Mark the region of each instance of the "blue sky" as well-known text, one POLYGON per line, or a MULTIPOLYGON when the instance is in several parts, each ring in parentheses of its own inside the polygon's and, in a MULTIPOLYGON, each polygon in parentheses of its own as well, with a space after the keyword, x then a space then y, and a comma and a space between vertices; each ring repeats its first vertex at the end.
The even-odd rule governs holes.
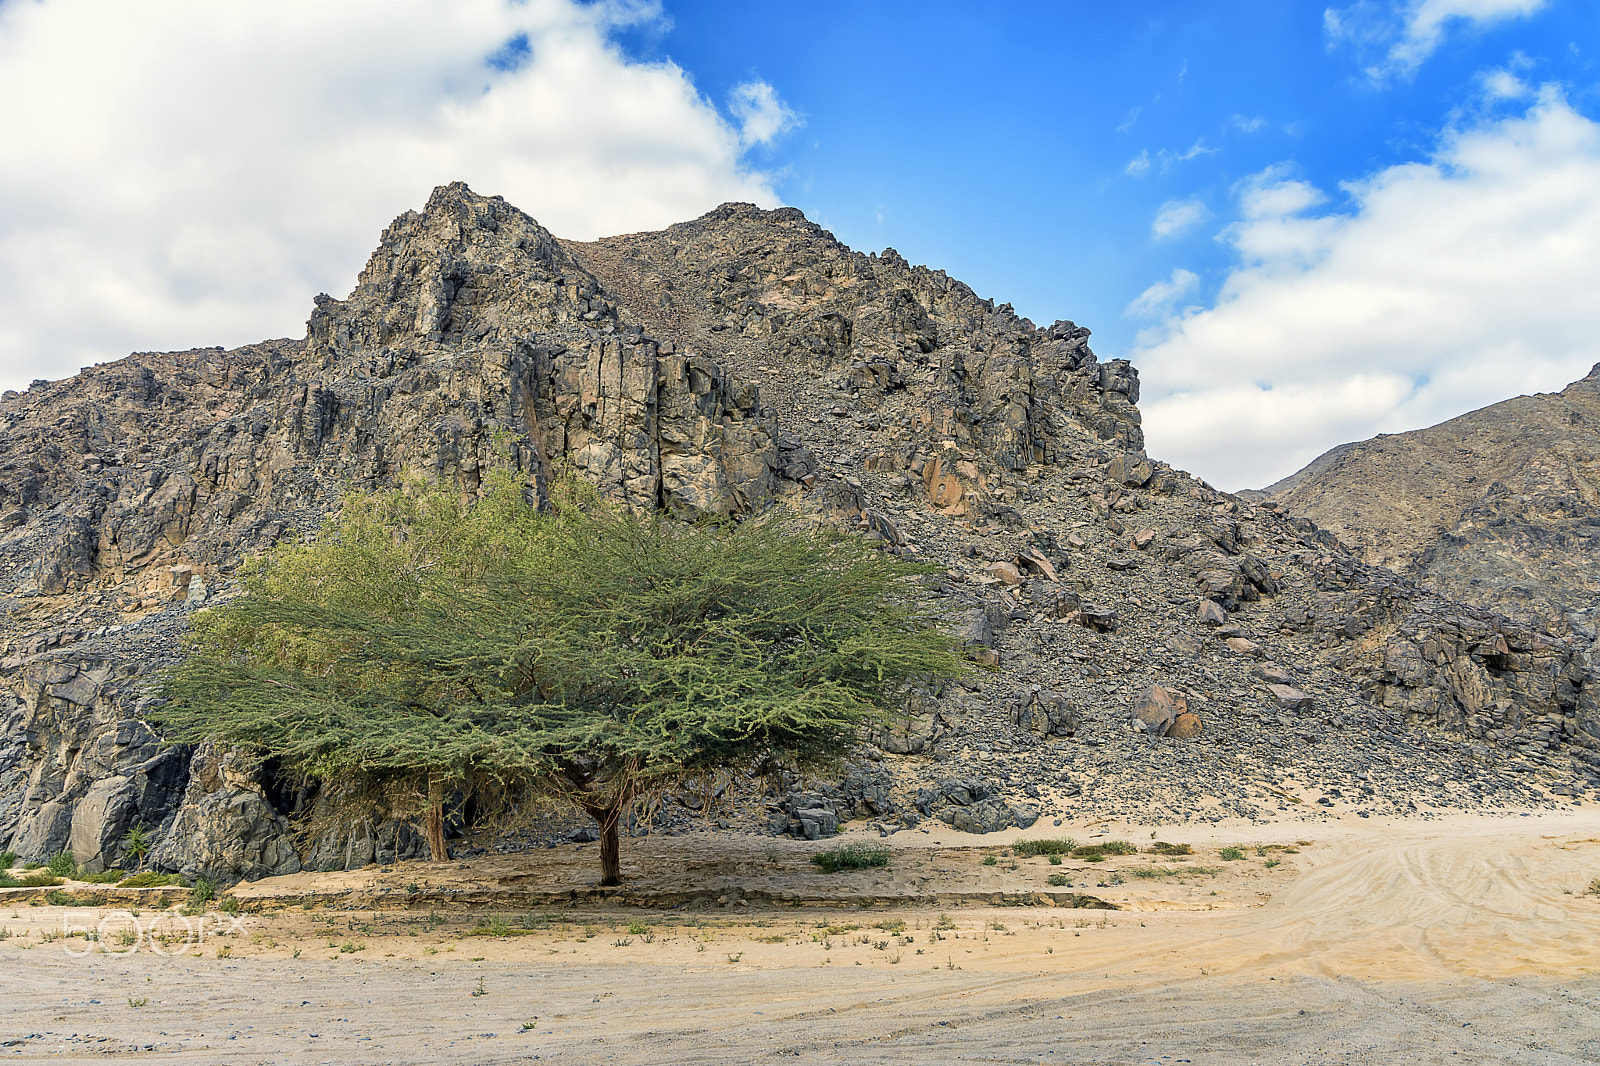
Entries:
POLYGON ((299 334, 314 292, 345 293, 385 222, 449 179, 504 195, 561 234, 582 237, 662 226, 734 198, 795 205, 863 251, 893 246, 910 259, 944 269, 1044 325, 1060 316, 1090 327, 1101 358, 1131 356, 1141 367, 1151 451, 1229 488, 1265 484, 1341 441, 1428 424, 1519 392, 1557 388, 1600 361, 1600 300, 1600 17, 1592 0, 1351 0, 1347 3, 772 3, 537 0, 295 0, 225 9, 197 0, 149 0, 136 12, 107 0, 0 0, 0 172, 0 385, 15 387, 126 353, 299 334))
POLYGON ((1447 125, 1478 107, 1482 71, 1513 67, 1527 80, 1566 83, 1572 105, 1593 118, 1600 108, 1600 10, 1587 3, 1552 4, 1528 17, 1455 25, 1413 75, 1374 80, 1364 72, 1382 49, 1330 40, 1323 4, 1262 0, 1250 2, 1082 3, 760 4, 680 0, 667 5, 670 27, 650 26, 622 38, 631 55, 676 61, 714 101, 755 77, 772 84, 805 124, 757 155, 781 196, 857 248, 893 246, 913 260, 943 267, 1043 324, 1068 316, 1094 329, 1100 351, 1116 356, 1131 350, 1140 321, 1122 312, 1148 286, 1180 267, 1199 274, 1198 298, 1212 298, 1235 256, 1215 235, 1237 216, 1232 189, 1250 176, 1279 163, 1325 190, 1397 163, 1426 159, 1447 125), (1151 225, 1168 202, 1199 205, 1178 215, 1176 232, 1158 238, 1151 225))

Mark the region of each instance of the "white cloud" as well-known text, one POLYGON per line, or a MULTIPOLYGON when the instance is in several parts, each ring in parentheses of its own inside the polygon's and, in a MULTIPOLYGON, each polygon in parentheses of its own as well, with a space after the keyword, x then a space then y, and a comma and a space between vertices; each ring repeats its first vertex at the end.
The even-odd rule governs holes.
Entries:
POLYGON ((1151 163, 1148 150, 1142 150, 1138 156, 1129 161, 1125 168, 1125 174, 1135 177, 1141 176, 1150 169, 1151 163))
POLYGON ((1245 134, 1255 133, 1266 127, 1267 121, 1263 116, 1247 116, 1240 114, 1234 114, 1230 120, 1230 125, 1235 129, 1245 134))
POLYGON ((433 186, 458 179, 505 197, 563 236, 584 238, 661 226, 733 199, 775 203, 769 179, 743 162, 742 149, 778 134, 793 114, 761 82, 734 96, 738 126, 723 117, 675 64, 630 62, 610 41, 615 28, 662 18, 654 4, 565 0, 276 0, 271 4, 218 4, 195 0, 147 0, 139 5, 51 0, 0 6, 0 388, 138 351, 300 335, 315 292, 344 293, 391 217, 422 204, 433 186))
POLYGON ((1323 196, 1277 167, 1238 188, 1244 218, 1228 232, 1239 258, 1213 305, 1172 318, 1132 354, 1144 382, 1144 421, 1152 453, 1231 488, 1269 484, 1338 443, 1428 425, 1519 393, 1558 389, 1600 361, 1600 301, 1594 298, 1594 279, 1600 276, 1600 125, 1577 113, 1553 90, 1545 88, 1524 113, 1446 134, 1429 162, 1391 166, 1347 187, 1350 208, 1326 215, 1307 214, 1323 196))
POLYGON ((1327 8, 1324 13, 1324 29, 1330 45, 1343 44, 1352 46, 1367 64, 1366 73, 1374 82, 1383 82, 1393 77, 1410 78, 1443 42, 1450 25, 1456 21, 1483 25, 1532 14, 1545 6, 1547 0, 1412 0, 1392 8, 1367 0, 1360 0, 1346 8, 1327 8))
POLYGON ((740 123, 740 140, 744 145, 769 144, 782 134, 802 124, 799 116, 785 105, 771 85, 759 80, 739 84, 730 93, 730 109, 740 123))
POLYGON ((1533 91, 1525 82, 1509 71, 1505 70, 1493 70, 1484 73, 1480 79, 1485 95, 1494 100, 1509 100, 1525 98, 1533 91))
POLYGON ((1210 213, 1202 202, 1196 199, 1170 200, 1162 204, 1151 224, 1152 237, 1159 240, 1177 236, 1191 229, 1209 217, 1210 213))
POLYGON ((1156 282, 1129 303, 1124 313, 1140 317, 1157 317, 1168 313, 1177 301, 1189 296, 1198 289, 1199 276, 1185 268, 1176 268, 1168 279, 1156 282))

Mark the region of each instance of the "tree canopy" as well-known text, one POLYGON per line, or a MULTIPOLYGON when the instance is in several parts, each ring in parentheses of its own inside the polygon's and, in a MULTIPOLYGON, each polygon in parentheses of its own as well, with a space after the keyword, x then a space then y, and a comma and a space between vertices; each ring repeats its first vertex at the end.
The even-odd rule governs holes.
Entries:
POLYGON ((249 745, 312 777, 400 784, 419 798, 434 859, 446 858, 442 811, 450 790, 488 781, 565 800, 594 816, 601 830, 603 884, 620 878, 617 823, 634 801, 718 772, 750 773, 773 765, 812 770, 833 763, 857 741, 863 725, 901 705, 908 683, 962 673, 962 662, 911 566, 843 533, 803 526, 780 511, 736 523, 690 524, 666 515, 629 513, 566 481, 546 511, 527 504, 521 484, 500 475, 475 502, 438 486, 351 497, 313 540, 284 542, 244 575, 243 594, 196 619, 186 660, 166 677, 157 722, 176 739, 249 745))

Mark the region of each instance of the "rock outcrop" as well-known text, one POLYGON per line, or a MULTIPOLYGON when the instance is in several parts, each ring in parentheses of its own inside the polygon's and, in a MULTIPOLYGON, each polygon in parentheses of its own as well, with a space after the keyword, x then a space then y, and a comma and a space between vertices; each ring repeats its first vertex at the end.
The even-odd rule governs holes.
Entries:
MULTIPOLYGON (((1076 807, 1162 822, 1281 813, 1293 789, 1327 786, 1377 812, 1420 804, 1547 802, 1597 784, 1595 684, 1580 641, 1457 602, 1355 555, 1310 521, 1220 493, 1144 454, 1135 370, 1123 361, 1099 362, 1071 321, 1040 328, 938 271, 848 249, 797 211, 728 204, 688 224, 585 244, 558 240, 514 207, 456 184, 391 225, 347 300, 318 297, 304 339, 126 358, 0 400, 0 681, 0 844, 33 859, 66 848, 91 868, 122 863, 128 828, 144 829, 157 867, 220 879, 402 859, 419 853, 414 827, 379 810, 301 841, 291 823, 322 803, 315 783, 289 781, 244 753, 162 746, 142 720, 153 672, 177 659, 189 615, 235 593, 238 565, 284 536, 311 536, 344 495, 419 474, 473 490, 493 467, 514 469, 536 499, 565 464, 623 504, 694 514, 745 515, 779 501, 811 519, 854 530, 889 552, 936 563, 951 623, 986 672, 911 698, 903 715, 880 725, 843 781, 795 781, 716 820, 819 839, 853 818, 899 832, 931 816, 965 832, 987 832, 1076 807), (1177 709, 1158 731, 1129 724, 1134 697, 1159 684, 1177 709)), ((711 817, 686 799, 652 814, 657 832, 711 817)))
POLYGON ((1308 516, 1340 537, 1368 562, 1395 570, 1455 597, 1559 633, 1572 632, 1594 640, 1600 604, 1600 371, 1600 366, 1558 393, 1519 396, 1425 429, 1340 446, 1262 493, 1287 511, 1308 516))

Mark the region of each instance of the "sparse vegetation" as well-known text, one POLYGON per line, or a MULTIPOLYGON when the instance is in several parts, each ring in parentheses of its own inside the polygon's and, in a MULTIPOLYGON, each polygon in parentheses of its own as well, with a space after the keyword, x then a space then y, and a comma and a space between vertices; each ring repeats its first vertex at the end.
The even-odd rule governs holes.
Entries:
POLYGON ((1225 861, 1235 861, 1245 859, 1245 853, 1242 849, 1235 847, 1224 847, 1219 850, 1219 857, 1225 861))
POLYGON ((45 871, 36 871, 29 873, 25 873, 23 877, 13 877, 8 874, 0 874, 0 888, 32 888, 49 887, 61 884, 63 879, 54 876, 45 871))
POLYGON ((7 850, 9 851, 0 852, 0 872, 8 870, 15 864, 16 858, 16 852, 7 850))
POLYGON ((119 868, 113 868, 98 873, 90 874, 82 874, 76 879, 86 883, 99 884, 111 884, 121 881, 126 874, 119 868))
POLYGON ((1068 885, 1068 879, 1064 874, 1056 873, 1048 876, 1048 883, 1053 887, 1062 887, 1068 885))
POLYGON ((190 891, 190 903, 194 906, 200 906, 217 898, 215 884, 209 879, 203 877, 196 880, 190 891))
POLYGON ((829 874, 844 870, 862 869, 888 866, 890 857, 890 850, 887 845, 878 842, 859 841, 815 853, 809 861, 829 874))
POLYGON ((1072 838, 1048 838, 1033 840, 1023 840, 1015 842, 1011 845, 1013 853, 1018 856, 1038 856, 1045 855, 1058 857, 1072 852, 1078 846, 1072 838))
POLYGON ((1151 853, 1168 856, 1179 856, 1193 854, 1192 846, 1186 844, 1157 841, 1150 845, 1148 849, 1151 853))
POLYGON ((118 883, 118 887, 182 887, 182 878, 176 874, 165 874, 155 871, 144 871, 124 878, 118 883))
POLYGON ((51 874, 62 878, 75 879, 78 873, 78 865, 70 852, 64 850, 51 856, 46 863, 51 874))
POLYGON ((1100 843, 1074 847, 1071 852, 1071 857, 1093 862, 1104 861, 1107 857, 1133 854, 1137 852, 1136 846, 1126 841, 1114 840, 1100 843))
POLYGON ((131 826, 120 842, 125 854, 132 858, 135 869, 142 865, 152 846, 143 826, 137 823, 131 826))
POLYGON ((985 866, 993 866, 997 865, 998 861, 997 857, 991 854, 986 856, 982 859, 981 864, 985 866))
POLYGON ((1062 856, 1058 854, 1053 854, 1048 857, 1048 861, 1050 865, 1057 866, 1062 864, 1063 860, 1062 856))

